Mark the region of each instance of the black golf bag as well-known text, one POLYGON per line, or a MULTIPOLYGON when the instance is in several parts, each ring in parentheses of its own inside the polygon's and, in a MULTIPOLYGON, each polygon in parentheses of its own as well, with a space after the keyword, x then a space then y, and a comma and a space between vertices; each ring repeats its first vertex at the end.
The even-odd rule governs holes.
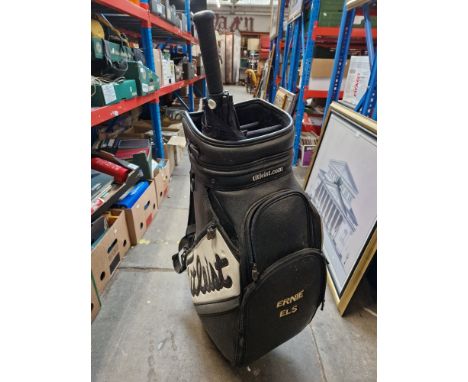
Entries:
POLYGON ((260 99, 255 99, 232 106, 232 99, 216 81, 210 80, 206 52, 207 38, 200 29, 199 23, 213 17, 209 10, 193 17, 197 27, 208 80, 210 95, 204 101, 205 111, 183 114, 183 123, 191 163, 190 178, 190 209, 186 236, 180 241, 179 253, 173 256, 174 269, 179 273, 187 270, 193 302, 203 324, 210 337, 221 352, 233 365, 246 364, 260 357, 297 334, 310 323, 318 307, 323 303, 326 284, 326 261, 321 253, 322 237, 320 216, 293 176, 291 164, 294 131, 291 117, 280 109, 260 99), (233 131, 229 140, 218 138, 226 136, 228 129, 233 131))

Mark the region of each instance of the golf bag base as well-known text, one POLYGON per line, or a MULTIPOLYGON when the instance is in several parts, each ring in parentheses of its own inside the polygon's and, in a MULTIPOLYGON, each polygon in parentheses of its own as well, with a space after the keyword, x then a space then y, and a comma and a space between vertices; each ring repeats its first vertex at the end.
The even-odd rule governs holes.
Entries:
POLYGON ((294 133, 291 116, 259 98, 235 105, 241 129, 247 138, 237 141, 223 141, 209 138, 200 131, 203 112, 183 113, 183 123, 191 164, 190 178, 191 182, 189 219, 185 238, 180 241, 179 253, 173 256, 174 269, 179 273, 187 269, 193 302, 206 331, 225 358, 235 365, 244 365, 260 357, 297 334, 310 323, 318 307, 323 303, 326 283, 326 261, 321 253, 322 237, 321 223, 319 215, 295 179, 291 168, 294 133))

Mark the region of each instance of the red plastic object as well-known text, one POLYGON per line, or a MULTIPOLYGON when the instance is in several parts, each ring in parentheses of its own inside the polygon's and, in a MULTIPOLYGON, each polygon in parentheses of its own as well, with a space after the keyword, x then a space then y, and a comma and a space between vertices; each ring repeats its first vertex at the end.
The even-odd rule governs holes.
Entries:
MULTIPOLYGON (((328 96, 328 91, 326 90, 310 90, 308 89, 304 91, 304 99, 315 98, 327 98, 328 96)), ((339 98, 342 99, 343 97, 343 91, 340 91, 339 98)))
POLYGON ((269 50, 270 45, 270 41, 269 36, 268 34, 264 34, 260 35, 260 45, 261 49, 265 49, 269 50))
POLYGON ((130 172, 130 169, 125 168, 114 163, 98 157, 93 157, 91 160, 91 168, 97 171, 113 176, 116 183, 122 184, 126 182, 127 177, 130 172))
MULTIPOLYGON (((340 28, 338 27, 321 27, 317 26, 314 30, 313 33, 313 37, 318 36, 324 36, 333 37, 337 38, 339 36, 340 28)), ((366 36, 365 32, 365 28, 353 28, 351 32, 351 37, 354 38, 365 38, 366 36)), ((372 28, 372 34, 374 39, 378 38, 377 37, 377 28, 372 28)))
POLYGON ((320 136, 321 126, 315 125, 313 123, 311 119, 306 112, 305 114, 304 112, 302 123, 302 131, 305 132, 312 132, 319 136, 320 136))

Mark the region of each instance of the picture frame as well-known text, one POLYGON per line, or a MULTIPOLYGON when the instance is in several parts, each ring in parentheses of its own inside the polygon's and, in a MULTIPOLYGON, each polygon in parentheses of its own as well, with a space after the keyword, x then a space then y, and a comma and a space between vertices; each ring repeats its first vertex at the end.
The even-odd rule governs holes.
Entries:
POLYGON ((321 216, 323 236, 322 250, 329 263, 327 266, 328 284, 340 314, 343 315, 365 272, 377 250, 377 123, 372 120, 337 102, 333 102, 330 106, 324 121, 319 141, 306 175, 304 189, 321 216))
POLYGON ((303 0, 290 0, 289 3, 289 10, 288 23, 292 22, 294 20, 300 16, 302 12, 303 0))
POLYGON ((271 40, 277 37, 278 33, 279 22, 280 22, 279 18, 280 8, 279 4, 279 0, 272 0, 271 4, 271 8, 270 29, 270 40, 271 40))
POLYGON ((276 93, 275 97, 274 104, 283 110, 290 114, 292 114, 295 105, 296 95, 295 93, 291 92, 286 89, 282 87, 279 87, 276 93))

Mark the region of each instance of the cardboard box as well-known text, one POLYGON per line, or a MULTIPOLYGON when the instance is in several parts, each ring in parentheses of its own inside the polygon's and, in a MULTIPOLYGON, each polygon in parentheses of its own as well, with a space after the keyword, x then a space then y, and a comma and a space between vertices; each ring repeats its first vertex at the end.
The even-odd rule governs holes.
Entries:
POLYGON ((160 81, 160 86, 163 86, 163 74, 162 63, 163 59, 161 50, 159 49, 153 49, 154 60, 155 68, 155 72, 157 75, 160 81))
POLYGON ((102 236, 94 245, 91 252, 91 273, 94 278, 98 292, 102 293, 121 260, 126 254, 130 247, 130 239, 125 216, 123 212, 119 210, 111 209, 106 215, 109 229, 102 236))
POLYGON ((101 303, 98 292, 97 293, 95 282, 93 277, 91 274, 91 321, 93 321, 96 317, 101 307, 101 303))
POLYGON ((162 61, 162 71, 163 85, 167 85, 172 84, 175 82, 175 74, 174 61, 163 58, 162 61))
POLYGON ((168 192, 170 179, 169 170, 168 159, 159 159, 158 166, 153 166, 154 182, 158 208, 160 208, 163 199, 167 196, 168 192))
MULTIPOLYGON (((321 90, 328 91, 330 83, 330 78, 332 74, 334 63, 334 59, 326 59, 314 58, 312 61, 312 65, 311 72, 309 80, 309 90, 321 90)), ((344 71, 344 78, 345 80, 348 71, 349 65, 349 60, 347 60, 346 65, 344 71)), ((342 81, 342 90, 344 87, 344 81, 342 81)))
POLYGON ((176 147, 173 145, 169 145, 166 143, 164 143, 164 149, 165 157, 168 161, 168 170, 169 176, 171 176, 173 172, 175 166, 176 160, 176 147))
POLYGON ((249 38, 247 41, 247 49, 250 51, 259 51, 260 49, 260 39, 258 38, 249 38))
POLYGON ((177 166, 182 161, 183 151, 186 145, 186 141, 185 137, 177 136, 172 136, 167 143, 170 146, 174 146, 175 148, 175 156, 174 154, 175 160, 175 165, 177 166))
POLYGON ((302 133, 301 135, 299 152, 300 154, 300 164, 305 167, 309 166, 311 162, 312 158, 317 146, 319 137, 315 134, 311 132, 306 133, 302 133))
POLYGON ((137 245, 139 240, 141 239, 152 221, 157 211, 157 202, 154 181, 151 181, 149 186, 133 206, 131 209, 124 209, 127 223, 131 245, 137 245))

